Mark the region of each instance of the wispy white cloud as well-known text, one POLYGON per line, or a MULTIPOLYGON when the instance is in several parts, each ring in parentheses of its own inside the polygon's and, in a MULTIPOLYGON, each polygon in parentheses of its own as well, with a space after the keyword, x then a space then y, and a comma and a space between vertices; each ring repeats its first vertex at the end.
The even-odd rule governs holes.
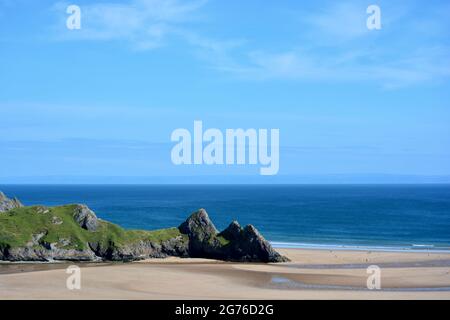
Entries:
MULTIPOLYGON (((422 26, 432 26, 435 34, 442 31, 448 23, 445 14, 438 11, 411 19, 413 15, 403 5, 383 5, 382 10, 382 31, 369 31, 366 27, 366 11, 367 3, 342 1, 318 8, 310 12, 300 12, 301 18, 303 42, 293 43, 290 49, 278 50, 274 48, 258 47, 254 43, 252 48, 245 39, 233 39, 213 38, 192 27, 188 24, 200 16, 200 9, 204 7, 208 0, 181 1, 177 0, 133 0, 126 4, 103 3, 82 6, 82 29, 76 32, 64 32, 63 39, 102 40, 120 40, 127 41, 132 49, 143 50, 154 49, 169 43, 169 36, 174 36, 183 41, 209 68, 247 80, 263 80, 282 79, 307 81, 352 82, 373 82, 385 88, 394 88, 441 80, 450 76, 450 50, 447 44, 425 42, 419 46, 411 45, 402 39, 402 34, 416 32, 422 26), (431 19, 437 15, 437 22, 431 19)), ((58 11, 68 3, 57 3, 58 11)))
POLYGON ((280 79, 327 82, 373 82, 384 88, 390 89, 426 83, 442 81, 450 76, 450 46, 445 43, 428 41, 431 33, 435 36, 445 30, 450 17, 444 13, 434 10, 430 13, 417 16, 403 6, 382 6, 382 23, 383 27, 381 31, 369 31, 366 26, 366 3, 338 2, 316 11, 301 13, 304 42, 293 43, 291 50, 278 51, 264 49, 241 51, 239 59, 223 59, 228 63, 216 66, 218 69, 246 79, 262 80, 280 79), (424 38, 424 31, 417 33, 420 38, 408 43, 408 38, 413 36, 420 26, 431 24, 433 26, 421 43, 419 39, 424 38), (433 17, 438 21, 433 21, 433 17))
MULTIPOLYGON (((197 11, 208 2, 205 0, 179 1, 177 0, 134 0, 130 2, 121 4, 113 3, 100 3, 85 5, 81 7, 82 28, 73 33, 60 27, 66 24, 61 20, 58 24, 58 38, 68 40, 123 40, 128 41, 133 48, 142 50, 151 49, 161 46, 165 37, 180 25, 193 19, 197 11)), ((64 12, 69 3, 63 2, 59 2, 53 8, 59 12, 64 12)), ((61 16, 62 20, 67 16, 61 16)))
POLYGON ((325 36, 327 41, 339 39, 348 40, 366 35, 369 31, 366 27, 366 16, 364 15, 367 5, 340 1, 332 4, 332 5, 318 12, 306 13, 302 19, 309 29, 314 31, 315 36, 320 33, 325 36))
POLYGON ((385 88, 395 88, 433 81, 437 81, 450 76, 450 48, 443 46, 421 48, 402 56, 391 59, 387 53, 375 55, 369 51, 352 54, 348 52, 337 52, 335 56, 317 54, 314 50, 301 50, 273 53, 269 53, 262 51, 255 51, 248 54, 249 62, 226 70, 244 78, 258 80, 283 79, 329 82, 373 81, 385 88))

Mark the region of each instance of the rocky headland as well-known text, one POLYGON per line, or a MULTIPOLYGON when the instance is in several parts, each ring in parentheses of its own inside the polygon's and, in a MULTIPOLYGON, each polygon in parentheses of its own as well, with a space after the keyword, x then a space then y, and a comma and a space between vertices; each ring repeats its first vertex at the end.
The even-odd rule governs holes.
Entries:
POLYGON ((242 228, 235 220, 222 232, 218 231, 203 208, 191 214, 179 227, 149 231, 141 230, 127 230, 109 222, 98 218, 95 213, 84 204, 73 204, 53 207, 39 206, 23 206, 17 198, 10 199, 0 192, 0 261, 39 261, 43 262, 60 261, 131 261, 152 258, 162 258, 170 256, 183 257, 208 258, 228 261, 251 262, 284 262, 289 260, 275 251, 254 226, 248 225, 242 228))

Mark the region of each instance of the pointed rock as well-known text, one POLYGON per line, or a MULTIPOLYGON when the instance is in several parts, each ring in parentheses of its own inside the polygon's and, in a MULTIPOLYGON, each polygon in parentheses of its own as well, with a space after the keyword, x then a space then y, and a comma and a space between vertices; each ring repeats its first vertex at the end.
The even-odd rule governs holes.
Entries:
POLYGON ((253 225, 247 225, 243 230, 236 221, 233 221, 220 235, 230 242, 226 249, 227 253, 226 258, 228 260, 254 262, 286 262, 290 260, 275 251, 268 241, 264 239, 264 238, 253 225))
POLYGON ((189 254, 193 257, 214 258, 221 259, 221 254, 220 250, 221 244, 217 237, 218 231, 210 219, 205 209, 200 209, 195 212, 184 222, 179 227, 180 232, 187 235, 189 238, 189 254))
POLYGON ((222 236, 226 239, 230 241, 237 241, 241 239, 241 233, 242 229, 240 225, 237 221, 232 221, 229 226, 220 233, 220 236, 222 236))
POLYGON ((182 223, 179 227, 180 232, 186 234, 191 237, 198 239, 200 241, 202 241, 216 235, 218 232, 216 228, 210 219, 205 209, 200 209, 192 214, 184 223, 182 223))
POLYGON ((241 249, 248 254, 247 255, 251 257, 250 259, 256 258, 256 260, 264 262, 286 262, 290 260, 288 258, 281 255, 275 251, 268 241, 264 239, 264 238, 253 225, 247 225, 243 230, 242 234, 241 249))
POLYGON ((23 207, 22 203, 16 198, 10 199, 2 192, 0 190, 0 213, 3 212, 5 212, 9 210, 21 207, 23 207))
POLYGON ((94 212, 87 207, 86 205, 79 204, 75 206, 74 212, 73 216, 75 220, 80 226, 81 227, 89 231, 93 231, 97 230, 99 223, 98 219, 94 212))

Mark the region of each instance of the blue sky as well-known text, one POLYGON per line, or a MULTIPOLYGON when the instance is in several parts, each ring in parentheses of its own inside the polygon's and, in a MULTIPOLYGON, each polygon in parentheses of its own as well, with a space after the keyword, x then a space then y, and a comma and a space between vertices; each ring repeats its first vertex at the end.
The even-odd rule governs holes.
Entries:
POLYGON ((280 128, 280 176, 317 175, 450 175, 450 3, 446 1, 208 1, 142 0, 120 1, 67 1, 0 0, 0 182, 13 182, 22 177, 49 177, 85 176, 95 183, 96 177, 119 176, 258 175, 259 166, 232 167, 188 166, 175 167, 170 161, 170 133, 177 128, 192 128, 193 120, 202 120, 206 128, 280 128), (381 7, 382 30, 366 29, 366 7, 375 3, 381 7), (81 30, 68 30, 66 8, 70 3, 81 7, 81 30))

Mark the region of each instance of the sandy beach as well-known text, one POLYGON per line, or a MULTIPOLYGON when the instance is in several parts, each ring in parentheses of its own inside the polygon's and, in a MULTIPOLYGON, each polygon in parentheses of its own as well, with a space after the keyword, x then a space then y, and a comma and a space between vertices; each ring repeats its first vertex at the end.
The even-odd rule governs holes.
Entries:
POLYGON ((14 264, 8 263, 0 265, 0 299, 450 299, 450 253, 406 252, 383 252, 289 249, 278 249, 281 253, 289 257, 292 261, 287 263, 269 264, 229 263, 204 259, 181 259, 177 258, 155 259, 131 263, 103 264, 78 264, 81 269, 81 290, 67 290, 66 285, 67 274, 65 268, 70 264, 14 264), (366 268, 370 265, 378 265, 381 270, 381 290, 368 290, 366 283, 368 275, 366 268))

